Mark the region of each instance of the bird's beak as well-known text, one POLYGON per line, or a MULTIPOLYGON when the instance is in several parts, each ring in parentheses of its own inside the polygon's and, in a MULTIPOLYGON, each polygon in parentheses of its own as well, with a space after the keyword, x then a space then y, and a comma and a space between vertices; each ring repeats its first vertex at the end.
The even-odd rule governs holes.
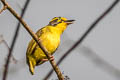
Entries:
POLYGON ((69 25, 70 24, 74 24, 72 23, 76 20, 66 20, 65 23, 67 23, 69 25))

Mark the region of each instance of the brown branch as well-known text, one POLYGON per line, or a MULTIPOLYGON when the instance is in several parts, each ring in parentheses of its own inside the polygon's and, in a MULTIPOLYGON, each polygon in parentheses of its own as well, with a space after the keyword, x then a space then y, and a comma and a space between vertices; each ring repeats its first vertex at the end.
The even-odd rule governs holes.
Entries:
MULTIPOLYGON (((57 64, 58 66, 70 53, 71 52, 79 45, 83 42, 83 41, 88 35, 96 26, 104 17, 105 19, 105 17, 117 4, 120 0, 115 0, 110 6, 106 11, 105 9, 105 13, 104 11, 102 15, 99 15, 101 16, 97 18, 90 26, 87 30, 77 42, 64 54, 60 59, 57 64)), ((53 70, 49 70, 51 71, 45 76, 44 80, 46 80, 50 77, 53 72, 53 70)))
MULTIPOLYGON (((32 37, 37 43, 39 46, 43 51, 47 57, 51 64, 57 75, 59 79, 60 80, 64 80, 64 78, 61 72, 60 71, 60 70, 57 66, 55 61, 51 61, 50 59, 50 55, 45 47, 41 44, 41 40, 39 39, 38 38, 35 34, 31 29, 19 15, 8 5, 8 3, 3 0, 1 0, 4 5, 8 7, 7 8, 13 15, 15 17, 20 21, 23 26, 29 33, 32 37)), ((8 59, 10 56, 9 54, 8 59)), ((5 80, 4 77, 3 80, 5 80)), ((11 50, 10 51, 11 53, 11 50)), ((8 60, 8 62, 9 62, 9 61, 8 60)), ((8 64, 8 63, 7 62, 7 64, 8 64)), ((7 67, 7 66, 6 65, 6 67, 7 67)))
MULTIPOLYGON (((6 80, 6 77, 8 72, 9 62, 12 55, 12 53, 14 46, 16 42, 17 37, 19 32, 20 23, 18 23, 14 36, 12 42, 11 46, 10 46, 8 55, 5 66, 5 69, 3 73, 3 80, 6 80)), ((27 8, 27 6, 30 1, 31 0, 26 0, 26 1, 23 11, 22 9, 21 18, 22 18, 27 8)), ((6 0, 2 0, 0 1, 4 1, 6 0)), ((4 6, 6 6, 5 4, 4 6)), ((7 7, 7 9, 8 9, 8 8, 7 7)))

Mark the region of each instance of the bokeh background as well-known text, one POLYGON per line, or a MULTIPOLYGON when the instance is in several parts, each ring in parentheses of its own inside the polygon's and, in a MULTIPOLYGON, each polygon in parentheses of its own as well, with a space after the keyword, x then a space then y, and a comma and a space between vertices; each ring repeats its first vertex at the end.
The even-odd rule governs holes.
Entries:
MULTIPOLYGON (((78 46, 62 63, 59 67, 64 75, 69 77, 70 79, 71 80, 120 80, 120 57, 120 47, 119 43, 120 39, 119 33, 120 35, 120 3, 107 15, 87 37, 82 44, 83 45, 78 46)), ((60 46, 54 55, 55 56, 55 60, 58 61, 61 56, 77 41, 88 28, 95 20, 97 18, 112 4, 114 0, 60 0, 31 0, 27 10, 25 14, 24 19, 26 22, 32 29, 35 32, 39 29, 48 24, 48 23, 53 17, 60 16, 65 17, 69 19, 74 19, 76 20, 74 24, 70 25, 66 30, 61 37, 61 44, 60 46)), ((30 42, 31 37, 25 29, 24 29, 21 24, 20 32, 13 52, 13 56, 19 61, 15 64, 11 59, 7 80, 42 80, 44 77, 49 71, 52 68, 49 62, 47 62, 35 68, 35 75, 32 76, 29 71, 29 69, 26 63, 26 50, 29 40, 30 42)), ((4 40, 10 45, 18 22, 9 11, 6 10, 0 14, 0 35, 3 35, 4 40)), ((8 51, 6 47, 3 43, 0 43, 0 80, 2 80, 2 78, 4 67, 5 62, 8 51)), ((18 14, 20 14, 22 9, 25 2, 25 0, 7 0, 8 3, 15 9, 18 14)), ((55 72, 49 80, 53 80, 57 79, 55 72)), ((2 8, 2 4, 0 2, 0 8, 2 8)))

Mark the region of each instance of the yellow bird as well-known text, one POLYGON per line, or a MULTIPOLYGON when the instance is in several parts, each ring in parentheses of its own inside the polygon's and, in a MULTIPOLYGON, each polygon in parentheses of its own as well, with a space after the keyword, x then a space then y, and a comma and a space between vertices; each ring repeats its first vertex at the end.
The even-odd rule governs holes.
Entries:
MULTIPOLYGON (((49 23, 48 25, 40 29, 36 32, 36 34, 41 41, 43 46, 44 46, 51 55, 55 52, 58 47, 60 43, 60 37, 63 32, 67 27, 68 25, 73 23, 75 20, 67 20, 66 18, 62 17, 54 17, 49 23)), ((27 63, 29 67, 29 69, 32 75, 34 74, 34 70, 35 66, 37 66, 43 63, 48 60, 46 56, 42 50, 35 41, 33 38, 29 43, 28 46, 26 54, 27 63)), ((51 60, 53 60, 53 56, 51 56, 51 60)))

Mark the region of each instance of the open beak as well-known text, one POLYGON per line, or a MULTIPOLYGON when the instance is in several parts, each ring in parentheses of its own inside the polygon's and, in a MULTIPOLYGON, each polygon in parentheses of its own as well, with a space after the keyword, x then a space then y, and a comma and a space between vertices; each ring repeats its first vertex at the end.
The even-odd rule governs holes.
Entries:
POLYGON ((67 23, 69 25, 70 24, 74 24, 72 23, 76 20, 66 20, 65 23, 67 23))

